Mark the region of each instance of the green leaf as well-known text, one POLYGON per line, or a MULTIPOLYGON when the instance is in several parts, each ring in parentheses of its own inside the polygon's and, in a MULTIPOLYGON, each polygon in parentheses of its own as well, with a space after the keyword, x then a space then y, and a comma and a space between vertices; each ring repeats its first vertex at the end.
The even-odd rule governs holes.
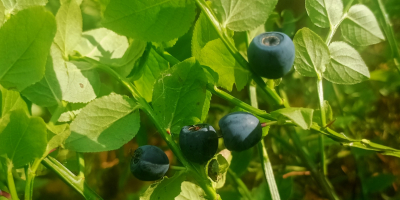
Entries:
POLYGON ((187 181, 184 181, 181 185, 181 192, 176 198, 175 196, 175 200, 205 200, 205 198, 204 198, 206 195, 202 189, 202 188, 195 184, 187 181))
POLYGON ((375 17, 370 9, 364 5, 359 4, 357 5, 353 5, 350 9, 341 25, 341 31, 345 39, 352 44, 362 46, 366 46, 378 43, 384 41, 385 39, 383 34, 375 17))
POLYGON ((269 16, 272 12, 277 4, 278 0, 267 0, 269 1, 261 0, 213 0, 212 5, 213 9, 221 23, 222 27, 226 27, 234 31, 246 31, 254 29, 259 26, 265 23, 269 16))
POLYGON ((38 6, 44 6, 47 4, 48 0, 2 0, 6 11, 6 15, 13 14, 17 13, 20 9, 21 10, 31 7, 38 6))
POLYGON ((202 68, 194 58, 190 58, 176 65, 162 74, 155 84, 153 92, 153 104, 154 110, 158 118, 163 124, 165 129, 170 131, 175 134, 179 134, 181 127, 186 125, 197 124, 203 119, 203 110, 208 92, 206 89, 207 77, 202 68))
POLYGON ((181 192, 181 186, 184 181, 187 177, 182 173, 178 174, 177 174, 170 178, 164 177, 164 178, 157 186, 154 190, 150 197, 150 200, 157 200, 161 199, 170 200, 175 200, 175 196, 176 198, 181 192))
POLYGON ((140 197, 140 200, 156 200, 163 199, 169 200, 169 199, 173 200, 180 194, 181 190, 181 186, 184 181, 186 177, 184 172, 177 172, 174 176, 170 178, 164 177, 163 179, 158 182, 154 183, 148 187, 144 194, 140 197))
POLYGON ((67 75, 62 73, 65 68, 65 62, 62 57, 60 49, 54 44, 51 47, 50 53, 47 59, 45 73, 44 77, 38 82, 28 87, 24 90, 21 93, 31 101, 39 106, 48 107, 58 104, 63 99, 61 85, 67 85, 62 83, 68 80, 67 75))
POLYGON ((49 107, 57 104, 63 100, 74 103, 85 103, 95 99, 100 88, 100 82, 98 73, 90 63, 75 61, 67 62, 63 60, 61 52, 56 45, 52 45, 50 55, 47 61, 45 75, 41 81, 25 89, 22 93, 25 96, 31 101, 36 104, 45 107, 49 107))
POLYGON ((306 0, 305 5, 306 3, 306 9, 309 16, 311 20, 315 25, 323 28, 332 27, 333 27, 339 23, 343 15, 343 4, 342 0, 306 0))
POLYGON ((125 77, 130 73, 133 67, 135 62, 140 58, 144 51, 146 46, 146 42, 138 40, 133 40, 130 46, 127 38, 119 35, 112 31, 104 28, 96 29, 84 32, 78 44, 75 48, 82 56, 88 57, 110 66, 120 74, 125 77))
POLYGON ((28 86, 40 80, 44 74, 46 61, 50 48, 50 46, 55 34, 56 28, 55 20, 53 15, 42 7, 33 7, 19 12, 5 23, 0 30, 0 84, 7 88, 15 88, 19 91, 21 91, 28 86))
POLYGON ((231 152, 227 150, 223 150, 207 163, 206 167, 207 171, 207 175, 213 180, 214 187, 217 189, 221 188, 224 186, 226 179, 226 174, 229 168, 231 160, 232 160, 231 152))
POLYGON ((0 28, 3 24, 5 19, 5 8, 1 0, 0 1, 0 28))
POLYGON ((67 62, 66 63, 65 67, 62 72, 63 78, 67 77, 67 81, 63 83, 61 87, 63 91, 63 100, 74 103, 85 103, 90 101, 96 98, 96 94, 97 94, 100 88, 100 81, 98 73, 93 67, 90 63, 75 61, 67 62))
POLYGON ((397 178, 392 174, 379 174, 379 175, 367 178, 363 184, 365 184, 365 188, 368 192, 369 193, 373 193, 382 192, 389 187, 392 186, 393 182, 395 182, 397 178))
POLYGON ((329 45, 331 59, 330 63, 327 65, 326 70, 323 74, 324 78, 334 83, 339 84, 356 84, 368 79, 370 76, 370 74, 367 67, 359 53, 351 46, 344 42, 334 42, 329 45))
POLYGON ((167 41, 177 38, 183 35, 188 31, 195 18, 195 3, 191 0, 170 0, 166 1, 152 0, 137 0, 133 1, 129 0, 112 0, 108 5, 104 15, 103 25, 119 34, 125 35, 137 39, 156 42, 167 41))
POLYGON ((69 53, 71 53, 73 49, 77 44, 81 38, 82 30, 82 16, 81 12, 80 7, 76 0, 67 0, 65 1, 61 1, 61 5, 56 15, 57 27, 57 32, 55 36, 54 41, 62 51, 65 58, 67 58, 69 53))
POLYGON ((1 116, 4 117, 8 113, 15 110, 21 110, 28 114, 29 112, 26 102, 21 98, 20 94, 16 91, 8 90, 4 88, 0 87, 1 93, 1 100, 2 98, 1 107, 1 116))
POLYGON ((281 115, 291 120, 296 124, 302 128, 306 130, 307 130, 311 127, 312 123, 313 113, 314 110, 313 109, 305 108, 297 108, 291 107, 293 108, 285 108, 281 109, 271 112, 271 115, 275 116, 279 116, 281 115))
POLYGON ((7 156, 12 162, 15 168, 20 168, 22 167, 36 158, 40 158, 46 150, 47 138, 47 132, 46 125, 42 118, 36 117, 29 117, 25 111, 21 110, 15 110, 2 117, 0 123, 0 154, 7 154, 7 156))
POLYGON ((232 154, 232 159, 230 167, 235 173, 239 176, 243 175, 247 170, 247 168, 249 165, 253 157, 253 148, 251 148, 244 151, 237 152, 233 151, 232 154))
POLYGON ((304 76, 314 77, 324 72, 327 64, 329 63, 330 59, 329 49, 321 38, 315 33, 311 30, 307 28, 303 28, 298 31, 295 36, 293 41, 295 46, 296 52, 294 66, 297 72, 304 76))
POLYGON ((237 63, 235 59, 225 45, 220 39, 216 39, 207 43, 205 47, 201 50, 201 54, 199 60, 200 63, 209 67, 218 73, 219 78, 218 81, 218 85, 230 91, 232 91, 233 84, 236 84, 236 88, 239 90, 243 89, 249 80, 251 74, 248 70, 241 67, 239 63, 237 63))
POLYGON ((58 147, 63 144, 69 136, 70 136, 71 132, 69 124, 64 124, 60 125, 49 125, 47 126, 48 130, 47 139, 48 137, 48 142, 47 144, 45 156, 52 150, 58 147))
POLYGON ((140 66, 138 66, 138 69, 134 70, 135 77, 134 79, 134 83, 137 88, 137 89, 142 96, 146 99, 146 101, 150 102, 152 101, 152 97, 154 85, 162 73, 164 71, 168 69, 169 69, 169 63, 152 48, 150 48, 149 53, 145 62, 140 66))
POLYGON ((119 148, 133 138, 139 130, 140 122, 138 107, 135 102, 127 97, 115 94, 110 94, 112 95, 102 97, 94 100, 81 110, 79 114, 71 124, 70 126, 71 130, 71 134, 66 141, 65 146, 68 149, 80 152, 98 152, 114 150, 119 148))
POLYGON ((193 33, 191 49, 192 49, 192 56, 198 58, 200 58, 202 48, 210 41, 217 39, 219 37, 213 26, 207 18, 205 14, 201 13, 195 25, 193 33))

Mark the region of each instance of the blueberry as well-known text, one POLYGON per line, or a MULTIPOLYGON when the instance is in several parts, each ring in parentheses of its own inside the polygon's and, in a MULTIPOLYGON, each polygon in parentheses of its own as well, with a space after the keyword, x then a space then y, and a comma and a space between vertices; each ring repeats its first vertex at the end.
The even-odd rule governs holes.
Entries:
POLYGON ((145 181, 154 181, 160 179, 164 176, 167 171, 169 167, 169 160, 166 154, 159 148, 155 146, 149 145, 144 145, 135 150, 134 154, 131 160, 130 169, 133 175, 140 180, 145 181))
POLYGON ((193 126, 185 126, 181 129, 179 137, 179 142, 181 150, 184 155, 189 161, 201 164, 205 163, 209 160, 215 155, 218 148, 218 136, 215 130, 211 125, 207 124, 198 124, 193 126))
POLYGON ((243 151, 250 148, 255 145, 261 140, 262 136, 262 128, 260 123, 258 119, 253 115, 249 113, 243 112, 234 112, 225 116, 219 121, 219 125, 223 135, 224 143, 227 149, 231 151, 243 151))
POLYGON ((271 79, 276 79, 281 78, 290 71, 293 65, 295 57, 295 50, 294 45, 292 41, 286 34, 279 32, 267 32, 259 35, 254 38, 251 43, 248 49, 248 58, 250 65, 251 70, 255 73, 263 77, 271 79))

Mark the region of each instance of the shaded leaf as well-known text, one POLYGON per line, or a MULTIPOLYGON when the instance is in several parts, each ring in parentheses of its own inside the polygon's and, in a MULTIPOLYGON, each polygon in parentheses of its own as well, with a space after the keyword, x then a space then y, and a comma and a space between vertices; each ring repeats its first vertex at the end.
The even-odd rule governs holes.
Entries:
POLYGON ((44 74, 46 61, 50 48, 51 43, 54 37, 56 30, 55 20, 53 15, 42 7, 33 7, 19 12, 5 23, 0 30, 0 84, 7 88, 15 88, 19 91, 21 91, 30 85, 41 80, 44 74))
POLYGON ((194 1, 188 0, 171 0, 167 1, 151 0, 138 0, 134 1, 128 0, 112 0, 108 5, 104 15, 103 25, 119 34, 126 35, 130 37, 146 41, 152 41, 156 42, 167 41, 177 38, 181 36, 188 31, 195 17, 195 6, 194 1))
POLYGON ((205 14, 201 13, 195 25, 193 33, 191 49, 192 49, 192 56, 198 58, 200 58, 202 49, 208 42, 219 38, 218 34, 215 30, 213 26, 207 18, 205 14))
POLYGON ((100 62, 108 65, 112 67, 124 77, 126 77, 131 71, 136 61, 142 55, 144 51, 146 46, 146 42, 138 40, 133 40, 130 45, 127 38, 119 35, 112 31, 104 28, 100 28, 91 30, 84 32, 80 39, 79 44, 74 48, 82 55, 91 58, 100 62))
POLYGON ((140 122, 138 107, 135 102, 127 97, 115 94, 110 94, 112 95, 102 97, 94 100, 82 109, 79 114, 71 124, 70 126, 71 130, 71 134, 65 142, 65 147, 68 149, 80 152, 98 152, 114 150, 119 148, 133 138, 139 130, 140 122))
POLYGON ((21 110, 28 114, 29 112, 26 102, 21 98, 20 94, 16 91, 8 90, 4 88, 0 87, 1 93, 1 100, 2 98, 1 107, 1 116, 6 116, 6 114, 12 111, 17 110, 21 110))
POLYGON ((265 23, 268 17, 272 12, 277 4, 278 0, 267 0, 269 1, 261 0, 212 0, 212 5, 213 9, 221 23, 222 26, 234 31, 246 31, 254 29, 259 26, 265 23))
POLYGON ((142 66, 137 67, 141 69, 134 70, 135 77, 137 77, 138 78, 134 78, 134 83, 139 92, 146 100, 146 101, 150 102, 152 101, 152 97, 154 85, 162 73, 164 71, 168 69, 169 67, 169 63, 152 48, 150 48, 149 53, 145 62, 142 66))
POLYGON ((85 62, 75 61, 67 62, 63 60, 61 52, 55 45, 52 45, 50 55, 47 61, 45 75, 41 81, 25 89, 22 93, 25 96, 31 101, 41 106, 48 107, 58 104, 63 100, 74 103, 85 103, 95 99, 100 88, 100 82, 98 73, 91 64, 85 62))
POLYGON ((172 68, 163 73, 161 77, 157 81, 154 87, 153 94, 153 104, 154 110, 158 118, 166 130, 171 130, 171 133, 179 133, 182 126, 200 123, 203 118, 204 110, 204 106, 206 102, 207 93, 210 93, 206 89, 207 77, 202 68, 194 58, 190 58, 176 65, 172 68))
POLYGON ((271 115, 276 116, 277 116, 281 115, 289 119, 290 119, 296 124, 302 128, 307 130, 311 127, 312 123, 313 113, 314 110, 313 109, 305 108, 297 108, 291 107, 293 108, 285 108, 281 109, 271 112, 271 115))
POLYGON ((183 172, 178 172, 172 177, 171 178, 165 177, 161 180, 158 182, 154 183, 148 187, 144 194, 140 197, 140 200, 157 200, 161 199, 170 200, 174 200, 181 192, 181 184, 185 181, 186 177, 183 172))
POLYGON ((36 158, 40 158, 46 150, 47 138, 47 132, 46 125, 42 118, 36 117, 29 117, 25 111, 21 110, 14 110, 1 118, 0 125, 0 139, 1 143, 0 148, 0 154, 7 154, 7 156, 12 162, 15 168, 21 168, 26 164, 32 161, 36 158))
POLYGON ((201 50, 201 54, 199 60, 201 64, 209 67, 213 70, 218 73, 218 77, 219 77, 217 85, 222 87, 230 91, 232 91, 233 84, 236 84, 236 88, 239 90, 243 89, 245 85, 246 85, 250 78, 251 73, 246 69, 240 66, 221 40, 217 39, 207 43, 205 47, 201 50))

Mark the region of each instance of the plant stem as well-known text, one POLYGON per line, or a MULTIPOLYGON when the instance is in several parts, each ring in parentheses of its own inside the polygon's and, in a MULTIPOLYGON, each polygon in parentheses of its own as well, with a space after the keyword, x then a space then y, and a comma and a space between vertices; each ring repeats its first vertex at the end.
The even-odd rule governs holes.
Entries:
POLYGON ((257 146, 260 157, 262 162, 261 162, 264 173, 264 176, 269 186, 269 189, 271 194, 272 200, 280 200, 280 196, 279 192, 275 179, 273 171, 272 165, 268 156, 268 154, 266 150, 265 145, 263 140, 261 140, 258 144, 257 146))
MULTIPOLYGON (((29 165, 26 171, 26 175, 25 192, 25 200, 29 200, 32 199, 33 191, 34 180, 36 176, 36 172, 41 162, 47 155, 45 155, 41 158, 36 158, 32 164, 33 165, 29 165)), ((55 125, 68 104, 68 102, 64 101, 60 101, 55 111, 54 111, 50 120, 47 125, 55 125)))
MULTIPOLYGON (((318 94, 320 111, 321 123, 322 127, 325 127, 326 125, 326 116, 324 103, 323 86, 323 81, 322 77, 319 76, 317 82, 318 94)), ((322 171, 324 175, 327 175, 327 173, 326 158, 325 153, 324 136, 320 134, 319 137, 319 141, 320 155, 321 165, 322 171)))
POLYGON ((36 174, 37 169, 39 166, 42 159, 40 158, 36 158, 32 164, 33 165, 29 165, 29 168, 28 166, 26 175, 25 192, 25 200, 31 200, 33 195, 33 189, 34 181, 36 174))
POLYGON ((68 102, 64 101, 60 101, 55 111, 53 112, 52 117, 51 116, 49 123, 48 121, 48 125, 55 125, 58 121, 59 118, 64 111, 66 107, 68 104, 68 102))
POLYGON ((185 171, 188 169, 186 167, 178 166, 170 166, 170 169, 175 170, 181 171, 185 171))
POLYGON ((76 152, 76 153, 78 160, 78 166, 79 172, 77 177, 82 178, 86 177, 85 176, 84 174, 85 168, 85 161, 82 153, 78 152, 76 152))
POLYGON ((383 2, 382 4, 382 0, 375 0, 376 4, 378 5, 381 16, 383 19, 383 24, 384 30, 386 34, 387 39, 391 48, 392 53, 393 55, 394 63, 397 68, 397 69, 400 74, 400 53, 395 36, 391 21, 390 22, 389 16, 386 11, 383 2))
POLYGON ((67 184, 73 188, 78 192, 84 197, 87 199, 92 200, 101 200, 102 198, 89 187, 88 188, 87 184, 82 177, 76 176, 71 172, 64 166, 55 159, 49 156, 44 159, 43 158, 42 164, 53 171, 67 184))
POLYGON ((15 184, 12 172, 12 168, 13 168, 11 163, 9 161, 7 164, 7 182, 9 191, 11 196, 13 200, 19 200, 15 185, 15 184))
POLYGON ((237 185, 239 189, 238 189, 242 196, 248 200, 252 200, 253 199, 250 192, 247 187, 242 180, 238 177, 236 173, 234 172, 229 168, 228 171, 228 173, 237 185))
POLYGON ((347 17, 347 13, 351 6, 354 0, 350 0, 344 9, 344 10, 343 14, 344 13, 342 17, 337 24, 334 25, 330 24, 330 30, 327 37, 326 41, 325 41, 327 46, 329 46, 329 44, 330 44, 333 37, 340 25, 343 20, 347 17))
MULTIPOLYGON (((158 118, 152 108, 147 102, 139 93, 134 85, 125 78, 120 76, 119 74, 109 67, 97 61, 87 57, 81 57, 77 58, 72 56, 72 59, 77 60, 82 60, 88 62, 92 64, 96 67, 102 70, 111 76, 115 78, 127 88, 131 93, 133 97, 141 108, 147 115, 151 120, 169 147, 182 164, 184 166, 190 171, 196 172, 195 174, 199 179, 203 179, 200 173, 191 163, 186 160, 177 144, 173 141, 172 137, 168 134, 166 128, 165 130, 163 126, 158 120, 158 118)), ((218 197, 215 191, 211 186, 211 182, 199 181, 200 186, 201 186, 209 198, 214 200, 218 197)))
MULTIPOLYGON (((280 200, 280 197, 277 185, 275 179, 271 163, 268 156, 263 139, 257 145, 260 158, 264 175, 265 178, 269 186, 269 189, 271 194, 272 200, 280 200)), ((256 86, 250 86, 252 85, 249 86, 250 96, 249 94, 252 107, 258 109, 257 95, 256 90, 256 86)))
POLYGON ((335 200, 339 199, 337 195, 335 194, 334 189, 329 183, 326 177, 320 174, 317 168, 312 160, 309 155, 308 151, 304 145, 301 142, 295 129, 291 128, 291 130, 289 130, 289 134, 292 139, 292 140, 295 145, 298 154, 305 163, 310 171, 316 182, 317 182, 329 199, 334 200, 335 200))
POLYGON ((257 115, 266 119, 272 120, 276 120, 276 119, 266 112, 253 107, 236 98, 225 92, 221 90, 215 86, 211 84, 207 84, 207 90, 208 90, 214 94, 226 100, 235 105, 253 113, 257 115))
MULTIPOLYGON (((219 36, 219 37, 223 42, 232 55, 235 59, 240 65, 243 68, 247 70, 251 70, 247 61, 239 52, 236 48, 230 37, 226 34, 226 32, 221 26, 217 19, 207 4, 204 0, 196 0, 197 5, 199 6, 202 11, 207 17, 210 22, 219 36)), ((276 91, 268 87, 267 86, 261 77, 252 72, 252 78, 256 83, 267 95, 272 101, 272 103, 279 107, 283 107, 283 102, 279 95, 276 92, 276 91)))

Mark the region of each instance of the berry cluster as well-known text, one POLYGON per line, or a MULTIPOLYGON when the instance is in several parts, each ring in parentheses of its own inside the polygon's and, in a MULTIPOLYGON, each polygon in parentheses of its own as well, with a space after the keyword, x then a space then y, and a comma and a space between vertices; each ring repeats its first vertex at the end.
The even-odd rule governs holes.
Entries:
MULTIPOLYGON (((225 116, 218 122, 221 129, 222 135, 226 148, 231 151, 243 151, 250 148, 258 143, 262 137, 262 128, 258 119, 252 114, 244 112, 234 112, 225 116)), ((198 125, 185 126, 181 129, 179 137, 179 144, 183 154, 189 161, 200 164, 203 164, 213 158, 217 151, 218 147, 218 136, 214 128, 208 124, 196 124, 198 125)), ((131 161, 131 173, 137 178, 144 181, 153 181, 162 178, 169 168, 169 160, 165 153, 157 147, 150 145, 146 145, 140 147, 135 151, 131 161)))
MULTIPOLYGON (((281 78, 291 70, 294 61, 295 53, 294 45, 292 41, 286 34, 278 32, 266 32, 255 37, 252 41, 248 49, 248 58, 251 70, 255 73, 263 77, 271 79, 276 79, 281 78)), ((244 112, 234 112, 223 117, 219 122, 222 135, 226 148, 231 151, 243 151, 248 149, 257 144, 262 138, 262 127, 259 120, 252 114, 244 112)), ((189 161, 200 164, 203 164, 213 158, 217 151, 218 147, 218 136, 214 128, 208 124, 196 124, 198 125, 185 126, 180 130, 179 143, 183 154, 189 161)), ((155 146, 148 145, 138 148, 135 152, 131 162, 131 173, 140 180, 149 181, 157 180, 163 177, 169 167, 169 162, 168 158, 162 150, 155 146)))

